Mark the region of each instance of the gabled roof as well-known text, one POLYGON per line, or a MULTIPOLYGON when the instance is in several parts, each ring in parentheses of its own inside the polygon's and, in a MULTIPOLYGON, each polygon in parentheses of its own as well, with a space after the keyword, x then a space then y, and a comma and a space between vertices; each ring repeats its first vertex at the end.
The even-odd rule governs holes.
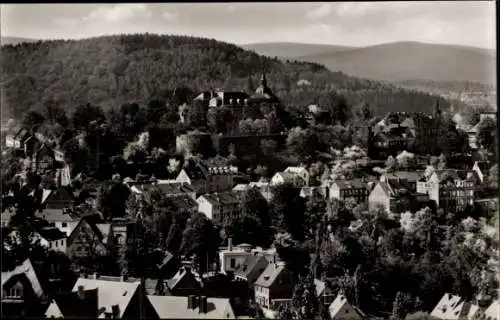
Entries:
POLYGON ((388 173, 386 173, 386 177, 389 179, 402 179, 414 182, 418 181, 424 174, 424 171, 396 171, 388 173))
POLYGON ((95 224, 95 226, 99 231, 102 237, 102 240, 104 244, 106 244, 108 239, 108 237, 111 231, 111 224, 107 223, 101 223, 99 224, 95 224))
POLYGON ((270 263, 259 277, 255 283, 255 285, 261 286, 264 287, 270 287, 278 277, 280 273, 285 272, 286 272, 285 267, 284 265, 277 263, 270 263))
POLYGON ((199 313, 199 306, 194 309, 188 309, 188 297, 172 296, 163 296, 147 295, 148 298, 160 318, 165 319, 227 319, 226 314, 230 310, 232 310, 230 302, 228 298, 217 298, 207 297, 207 313, 199 313))
POLYGON ((238 270, 236 270, 234 274, 239 276, 246 277, 253 272, 253 270, 257 267, 258 263, 262 260, 266 262, 267 262, 267 260, 263 255, 259 254, 255 255, 249 255, 240 266, 238 270))
POLYGON ((338 319, 336 318, 342 319, 344 314, 348 312, 349 314, 349 319, 363 319, 365 316, 363 312, 357 308, 352 306, 347 300, 345 296, 341 293, 339 293, 334 301, 330 304, 329 309, 329 314, 332 319, 338 319))
POLYGON ((78 291, 79 286, 83 286, 84 290, 98 289, 98 302, 99 318, 104 318, 104 312, 112 312, 112 305, 118 305, 119 309, 119 318, 121 318, 126 310, 133 296, 139 287, 141 282, 122 282, 108 281, 97 279, 79 278, 72 289, 73 293, 78 291))
POLYGON ((46 318, 54 317, 59 318, 96 318, 98 310, 98 288, 93 290, 84 290, 83 297, 79 296, 78 292, 71 292, 57 293, 45 313, 46 318))
POLYGON ((496 300, 484 311, 484 313, 486 317, 490 317, 494 320, 496 320, 500 319, 500 301, 496 300))
POLYGON ((474 314, 479 310, 478 306, 471 304, 467 302, 459 296, 445 293, 441 299, 431 313, 431 316, 440 319, 452 320, 457 319, 473 319, 474 314))
POLYGON ((191 275, 198 279, 198 277, 194 274, 192 270, 186 270, 188 269, 181 267, 178 271, 174 276, 166 281, 167 283, 168 289, 172 290, 173 289, 174 289, 181 280, 185 277, 191 275))
MULTIPOLYGON (((25 275, 29 281, 36 296, 40 298, 43 294, 43 290, 33 267, 30 260, 26 259, 21 265, 17 266, 14 270, 1 273, 1 279, 2 289, 6 284, 10 283, 13 278, 20 275, 25 275)), ((2 291, 2 298, 3 296, 3 289, 2 291)))
POLYGON ((216 193, 208 194, 201 195, 198 199, 202 197, 212 204, 213 205, 224 205, 235 204, 239 203, 239 197, 235 194, 231 192, 224 192, 220 193, 216 193))
POLYGON ((326 288, 325 282, 322 281, 318 279, 314 279, 314 283, 316 291, 316 295, 319 296, 323 295, 325 291, 325 286, 326 288))

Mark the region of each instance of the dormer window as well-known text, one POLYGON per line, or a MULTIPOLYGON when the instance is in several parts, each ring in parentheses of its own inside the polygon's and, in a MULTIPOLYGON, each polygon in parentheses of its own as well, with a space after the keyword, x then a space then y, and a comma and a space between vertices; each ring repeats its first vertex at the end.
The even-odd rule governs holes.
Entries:
POLYGON ((16 285, 17 286, 12 287, 9 291, 8 296, 10 298, 22 298, 23 291, 20 287, 16 285))

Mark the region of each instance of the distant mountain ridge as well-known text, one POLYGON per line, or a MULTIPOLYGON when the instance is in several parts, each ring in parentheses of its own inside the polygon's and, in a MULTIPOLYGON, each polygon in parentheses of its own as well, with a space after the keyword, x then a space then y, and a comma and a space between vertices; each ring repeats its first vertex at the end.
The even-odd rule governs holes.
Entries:
POLYGON ((0 45, 15 45, 21 43, 27 43, 39 41, 37 39, 33 39, 20 37, 6 37, 2 36, 1 38, 0 36, 0 45))
MULTIPOLYGON (((352 76, 384 81, 397 82, 417 79, 421 80, 444 81, 465 81, 476 82, 491 85, 496 83, 495 67, 496 51, 482 48, 457 45, 432 44, 407 41, 383 44, 366 47, 354 48, 326 51, 302 55, 301 53, 308 50, 306 44, 302 44, 301 49, 295 53, 289 52, 286 58, 318 63, 324 65, 332 71, 340 71, 352 76)), ((253 45, 257 53, 266 55, 266 52, 272 52, 272 44, 267 44, 265 50, 259 51, 259 46, 253 45)), ((314 51, 315 45, 309 51, 314 51)), ((280 48, 280 43, 276 46, 280 48)))
POLYGON ((290 42, 271 42, 269 43, 259 43, 247 44, 240 46, 245 49, 254 51, 259 54, 271 57, 277 57, 285 59, 289 58, 292 59, 301 56, 313 55, 318 54, 336 52, 354 49, 356 47, 321 44, 298 43, 290 42))

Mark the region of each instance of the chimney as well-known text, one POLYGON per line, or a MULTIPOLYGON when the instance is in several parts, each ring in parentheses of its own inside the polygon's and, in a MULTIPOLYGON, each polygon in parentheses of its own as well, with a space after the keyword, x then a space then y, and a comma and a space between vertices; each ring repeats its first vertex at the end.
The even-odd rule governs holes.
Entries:
POLYGON ((124 274, 122 274, 120 278, 121 283, 122 282, 126 282, 128 279, 128 275, 124 274))
POLYGON ((93 274, 93 279, 99 279, 99 273, 95 272, 93 274))
POLYGON ((196 307, 196 303, 197 297, 194 295, 190 295, 186 298, 188 298, 188 309, 195 309, 196 307))
POLYGON ((85 298, 84 290, 84 286, 80 285, 79 287, 78 285, 78 290, 77 295, 78 293, 78 297, 80 300, 84 300, 85 298))
POLYGON ((232 247, 233 249, 232 244, 232 238, 228 238, 228 251, 232 251, 232 247))
POLYGON ((118 319, 119 317, 119 306, 117 305, 113 305, 112 308, 112 318, 114 319, 118 319))
POLYGON ((199 313, 202 314, 206 314, 207 312, 208 307, 207 304, 207 297, 205 296, 200 296, 199 301, 199 313))

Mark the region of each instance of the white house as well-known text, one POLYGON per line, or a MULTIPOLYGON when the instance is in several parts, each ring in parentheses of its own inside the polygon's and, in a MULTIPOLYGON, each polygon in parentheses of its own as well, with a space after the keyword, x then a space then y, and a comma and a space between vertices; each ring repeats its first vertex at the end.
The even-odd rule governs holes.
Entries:
POLYGON ((306 185, 309 185, 310 181, 310 175, 308 171, 303 167, 287 167, 284 172, 288 172, 293 173, 297 175, 303 179, 306 185))
POLYGON ((198 211, 203 213, 210 219, 214 221, 214 223, 219 224, 223 222, 228 217, 237 215, 240 209, 239 202, 239 198, 237 194, 232 192, 226 192, 220 193, 206 194, 202 195, 196 200, 198 204, 198 211))
POLYGON ((234 272, 239 269, 240 266, 244 263, 248 256, 252 255, 252 252, 250 250, 246 250, 246 248, 233 247, 231 237, 228 240, 228 248, 225 250, 220 250, 219 253, 220 265, 220 269, 221 273, 234 272))

